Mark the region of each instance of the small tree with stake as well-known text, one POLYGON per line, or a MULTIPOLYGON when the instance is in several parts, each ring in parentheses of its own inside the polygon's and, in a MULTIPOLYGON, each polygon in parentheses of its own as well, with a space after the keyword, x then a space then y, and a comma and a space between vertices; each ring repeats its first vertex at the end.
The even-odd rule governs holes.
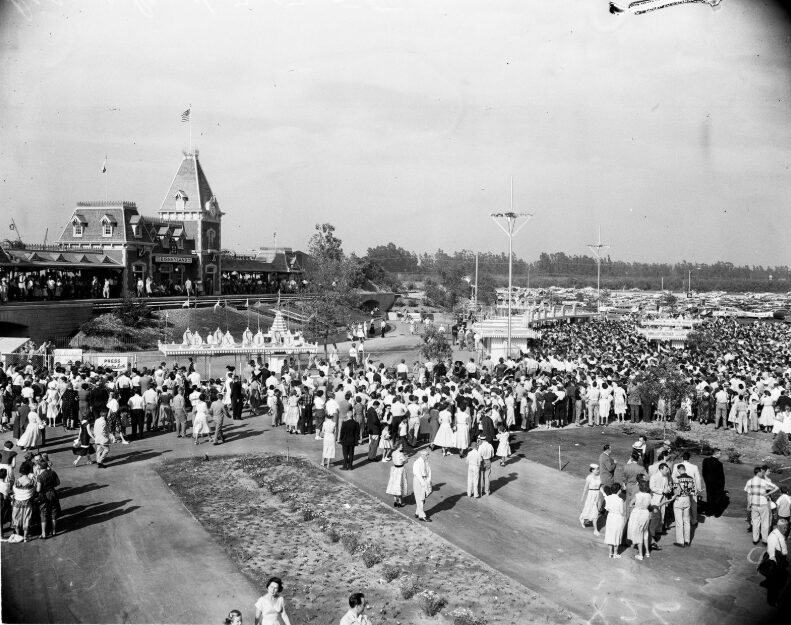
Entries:
POLYGON ((426 361, 435 360, 440 361, 452 356, 452 349, 447 340, 445 333, 441 332, 432 325, 427 328, 423 335, 423 344, 420 350, 421 355, 426 361))
POLYGON ((359 304, 359 298, 354 290, 360 283, 363 278, 359 260, 355 256, 346 257, 343 252, 340 239, 335 236, 335 227, 328 223, 315 225, 316 232, 311 238, 308 248, 310 259, 306 269, 308 285, 305 293, 308 297, 301 301, 301 305, 308 318, 307 327, 314 337, 323 341, 326 356, 329 337, 337 331, 339 327, 347 327, 352 321, 352 310, 359 304))
MULTIPOLYGON (((651 365, 639 374, 636 379, 640 386, 640 394, 654 404, 661 398, 665 400, 668 414, 675 414, 681 406, 684 399, 692 394, 695 386, 685 377, 674 357, 666 356, 656 363, 651 365)), ((687 423, 678 423, 679 429, 689 429, 687 423)))

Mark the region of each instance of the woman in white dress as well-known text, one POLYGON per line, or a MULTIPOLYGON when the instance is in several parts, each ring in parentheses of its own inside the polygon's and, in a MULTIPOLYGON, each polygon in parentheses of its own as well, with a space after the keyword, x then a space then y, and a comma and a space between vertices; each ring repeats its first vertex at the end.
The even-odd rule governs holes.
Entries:
POLYGON ((282 595, 283 587, 281 579, 276 577, 271 577, 267 583, 267 593, 259 598, 255 604, 256 611, 255 616, 255 625, 291 625, 290 621, 285 609, 284 600, 282 595))
POLYGON ((589 474, 586 478, 581 500, 583 507, 579 519, 583 529, 589 521, 592 524, 595 536, 599 536, 598 521, 600 515, 601 487, 600 470, 598 464, 590 464, 589 474))
POLYGON ((457 408, 455 416, 456 421, 455 440, 455 447, 459 449, 460 455, 463 458, 470 445, 470 416, 467 410, 466 406, 457 408))
POLYGON ((199 438, 200 434, 205 434, 207 444, 210 440, 210 429, 208 423, 208 407, 205 394, 201 393, 198 399, 193 406, 194 411, 193 422, 193 430, 194 444, 199 445, 199 438))
POLYGON ((331 415, 327 414, 321 428, 321 432, 323 441, 322 466, 329 468, 331 460, 335 458, 336 437, 335 434, 335 424, 331 415))
POLYGON ((48 388, 45 397, 47 423, 51 427, 55 427, 56 419, 60 411, 60 393, 58 392, 57 383, 52 381, 48 384, 48 388))
POLYGON ((299 412, 298 399, 296 391, 292 390, 287 400, 287 405, 284 420, 287 433, 297 433, 297 429, 299 424, 299 412))
POLYGON ((513 394, 509 392, 505 397, 506 415, 506 428, 509 430, 515 426, 515 398, 513 394))
POLYGON ((408 495, 408 484, 405 466, 407 460, 403 450, 403 442, 399 441, 396 446, 392 454, 392 463, 388 482, 386 492, 394 497, 393 507, 403 507, 402 497, 408 495))
POLYGON ((599 401, 599 416, 598 414, 599 421, 596 425, 607 425, 608 423, 610 411, 612 404, 612 390, 606 382, 602 384, 599 401))
POLYGON ((438 420, 439 428, 432 444, 443 448, 443 456, 450 455, 450 448, 456 447, 456 438, 451 425, 452 420, 452 416, 450 412, 447 408, 447 404, 443 403, 440 409, 438 420))
POLYGON ((610 494, 605 497, 605 510, 608 512, 605 527, 605 542, 609 548, 609 558, 621 558, 618 549, 622 542, 625 518, 625 502, 620 495, 621 488, 619 483, 615 482, 610 488, 610 494))
POLYGON ((626 392, 624 388, 616 384, 613 389, 614 412, 618 422, 623 424, 627 408, 626 392))
POLYGON ((761 406, 762 406, 759 419, 759 424, 764 431, 767 432, 774 428, 775 417, 774 404, 774 400, 772 399, 770 391, 765 390, 760 401, 761 406))
POLYGON ((25 431, 18 441, 18 446, 23 449, 27 450, 34 447, 37 448, 41 445, 42 438, 41 431, 44 427, 44 423, 39 416, 36 404, 31 404, 28 416, 28 422, 25 431))

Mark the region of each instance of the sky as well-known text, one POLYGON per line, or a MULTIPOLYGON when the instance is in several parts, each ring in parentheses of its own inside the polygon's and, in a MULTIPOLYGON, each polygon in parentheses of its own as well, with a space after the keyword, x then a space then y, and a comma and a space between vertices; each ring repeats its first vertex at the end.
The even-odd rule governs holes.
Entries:
POLYGON ((240 250, 277 244, 305 249, 315 223, 332 222, 347 252, 391 242, 417 252, 444 250, 507 251, 508 240, 489 214, 511 210, 534 215, 513 240, 515 255, 532 261, 543 251, 586 255, 599 230, 613 260, 791 265, 789 198, 791 194, 791 24, 780 4, 769 0, 723 0, 718 11, 704 4, 687 4, 640 15, 610 15, 607 0, 113 0, 0 0, 0 239, 13 236, 6 224, 12 217, 27 242, 57 239, 78 200, 133 200, 143 214, 155 215, 180 162, 189 137, 180 113, 191 108, 192 142, 223 212, 223 247, 240 250), (106 154, 108 172, 100 173, 106 154))

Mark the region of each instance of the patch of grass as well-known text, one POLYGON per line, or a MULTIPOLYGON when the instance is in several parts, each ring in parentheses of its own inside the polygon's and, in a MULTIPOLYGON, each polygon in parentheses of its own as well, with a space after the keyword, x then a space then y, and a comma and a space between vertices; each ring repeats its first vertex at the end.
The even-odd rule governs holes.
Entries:
POLYGON ((420 592, 421 586, 418 578, 412 575, 402 578, 400 585, 400 592, 403 599, 410 599, 419 592, 420 592))
POLYGON ((388 563, 383 566, 382 575, 386 582, 391 582, 399 577, 401 573, 401 569, 398 566, 388 563))
POLYGON ((425 590, 420 592, 417 598, 421 611, 427 616, 432 617, 439 613, 447 604, 447 600, 433 591, 429 590, 425 590))

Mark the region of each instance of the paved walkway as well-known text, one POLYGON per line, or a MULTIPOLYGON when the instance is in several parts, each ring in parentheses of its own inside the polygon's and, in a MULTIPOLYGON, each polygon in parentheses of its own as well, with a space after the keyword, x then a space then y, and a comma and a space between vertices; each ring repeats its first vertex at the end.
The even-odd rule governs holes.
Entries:
MULTIPOLYGON (((281 427, 272 432, 267 417, 254 417, 230 426, 225 446, 195 445, 168 433, 111 449, 110 467, 103 471, 93 466, 71 467, 70 435, 55 439, 50 451, 64 486, 62 534, 52 540, 2 546, 2 622, 145 622, 168 623, 215 622, 232 607, 239 607, 248 615, 259 593, 173 495, 154 471, 155 464, 170 458, 266 451, 300 453, 319 461, 322 444, 309 436, 288 436, 281 427)), ((435 452, 431 460, 437 489, 426 507, 434 522, 425 526, 501 571, 595 624, 638 620, 644 623, 705 623, 749 625, 770 622, 770 615, 752 563, 759 557, 739 519, 710 519, 700 526, 691 549, 681 550, 668 546, 641 564, 626 554, 623 560, 608 560, 605 546, 577 523, 581 480, 518 457, 504 467, 493 467, 492 496, 473 501, 464 496, 466 466, 456 455, 446 458, 435 452)), ((358 469, 334 473, 384 501, 389 464, 364 462, 365 446, 357 454, 358 469)), ((404 512, 410 520, 414 510, 409 505, 404 512)))

